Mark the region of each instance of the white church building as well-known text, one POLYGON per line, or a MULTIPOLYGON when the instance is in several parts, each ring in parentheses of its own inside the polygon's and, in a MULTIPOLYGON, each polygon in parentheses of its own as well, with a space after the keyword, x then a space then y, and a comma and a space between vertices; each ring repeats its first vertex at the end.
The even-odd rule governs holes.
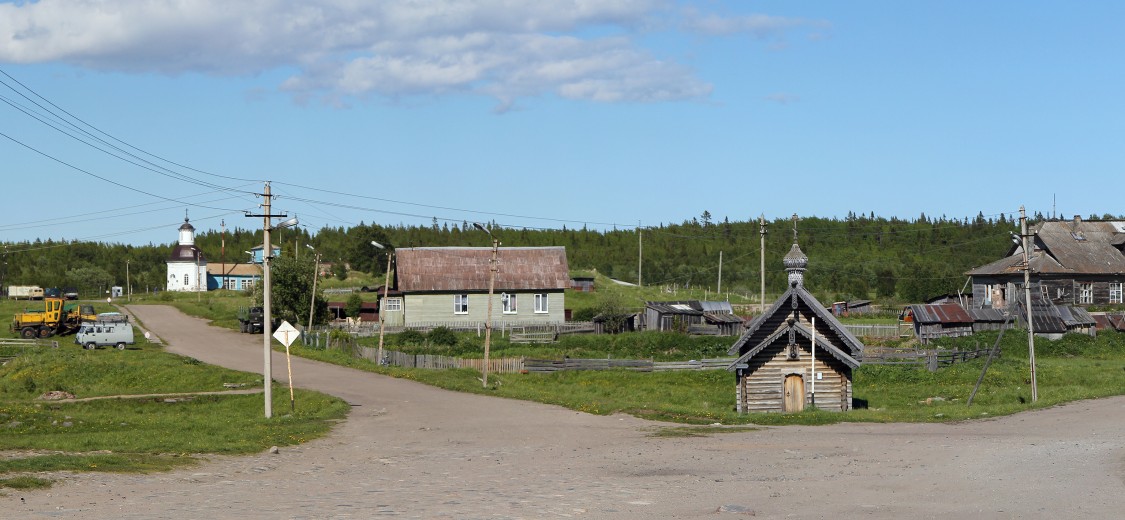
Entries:
POLYGON ((184 222, 179 228, 179 238, 167 261, 167 291, 202 292, 208 290, 207 267, 207 262, 202 253, 195 245, 194 227, 189 223, 189 219, 185 216, 184 222))

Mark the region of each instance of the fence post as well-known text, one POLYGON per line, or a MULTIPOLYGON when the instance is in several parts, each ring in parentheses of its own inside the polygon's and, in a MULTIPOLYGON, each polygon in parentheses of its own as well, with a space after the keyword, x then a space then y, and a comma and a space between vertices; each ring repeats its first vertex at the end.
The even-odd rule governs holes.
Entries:
POLYGON ((938 368, 938 358, 936 350, 927 351, 927 369, 931 372, 935 372, 938 368))

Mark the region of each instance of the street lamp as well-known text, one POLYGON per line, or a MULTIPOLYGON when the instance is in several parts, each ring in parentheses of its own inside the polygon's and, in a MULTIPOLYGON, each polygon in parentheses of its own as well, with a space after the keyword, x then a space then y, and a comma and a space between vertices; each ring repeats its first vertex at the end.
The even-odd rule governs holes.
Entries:
POLYGON ((311 330, 313 321, 315 304, 315 295, 318 273, 320 254, 311 244, 306 244, 307 247, 315 253, 314 262, 313 276, 312 293, 310 299, 310 308, 308 324, 306 328, 306 336, 311 330))
POLYGON ((201 251, 197 247, 193 246, 191 248, 194 254, 195 258, 196 267, 195 274, 196 282, 197 304, 200 300, 200 273, 199 275, 200 267, 200 261, 201 251))
MULTIPOLYGON (((381 365, 383 360, 383 351, 384 341, 386 301, 390 280, 392 251, 387 250, 387 269, 385 273, 385 279, 382 298, 379 303, 379 316, 380 326, 379 339, 377 353, 376 363, 381 365)), ((370 241, 371 245, 381 250, 386 250, 386 247, 375 241, 370 241)))
POLYGON ((487 308, 487 316, 485 328, 484 359, 482 369, 482 382, 484 387, 488 388, 489 355, 492 324, 492 299, 494 291, 495 279, 495 275, 498 269, 497 265, 497 259, 499 240, 487 229, 479 223, 474 222, 474 227, 487 233, 492 240, 492 256, 490 261, 489 270, 490 274, 489 279, 488 299, 487 308))

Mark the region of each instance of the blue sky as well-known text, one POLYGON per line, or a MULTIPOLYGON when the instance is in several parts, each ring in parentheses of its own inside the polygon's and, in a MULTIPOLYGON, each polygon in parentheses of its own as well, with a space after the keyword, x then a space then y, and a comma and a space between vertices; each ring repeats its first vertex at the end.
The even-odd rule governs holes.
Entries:
POLYGON ((621 228, 682 222, 709 211, 717 221, 791 216, 844 217, 851 211, 889 217, 1011 215, 1023 204, 1032 212, 1091 215, 1125 213, 1120 202, 1125 124, 1124 4, 1117 2, 817 2, 608 0, 539 1, 291 2, 276 0, 221 2, 43 0, 0 2, 0 162, 5 182, 0 241, 60 238, 141 244, 171 242, 186 208, 199 229, 260 226, 254 194, 272 180, 276 209, 296 215, 311 229, 360 223, 428 224, 432 221, 495 221, 503 226, 621 228), (150 163, 147 170, 95 149, 43 124, 11 105, 46 118, 65 111, 83 121, 75 125, 150 163))

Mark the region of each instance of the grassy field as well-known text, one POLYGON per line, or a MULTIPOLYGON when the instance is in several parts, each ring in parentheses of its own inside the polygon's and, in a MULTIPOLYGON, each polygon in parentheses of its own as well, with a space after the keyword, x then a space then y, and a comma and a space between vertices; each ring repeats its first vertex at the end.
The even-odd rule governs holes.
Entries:
MULTIPOLYGON (((53 471, 157 471, 194 463, 198 454, 234 454, 259 452, 272 446, 292 445, 322 436, 349 411, 346 402, 312 391, 301 391, 296 400, 301 404, 295 413, 264 419, 260 375, 205 365, 193 359, 168 354, 138 335, 137 344, 122 352, 114 349, 83 350, 68 336, 59 338, 59 348, 8 348, 0 353, 6 359, 0 367, 0 449, 12 452, 0 460, 0 487, 21 488, 50 486, 51 480, 38 474, 53 471), (41 400, 46 392, 67 392, 79 398, 124 397, 78 401, 41 400), (150 394, 182 394, 174 397, 144 396, 150 394), (201 392, 227 392, 220 395, 205 395, 201 392)), ((274 410, 288 410, 288 393, 280 386, 274 390, 274 410)), ((7 302, 0 310, 23 308, 7 302)))
MULTIPOLYGON (((737 414, 734 410, 734 376, 724 370, 642 373, 620 370, 604 371, 560 372, 552 374, 491 374, 489 390, 481 387, 479 371, 467 370, 425 370, 379 367, 367 360, 356 359, 346 350, 295 348, 294 354, 417 381, 452 390, 493 395, 548 403, 596 414, 626 413, 642 417, 698 424, 718 422, 725 424, 820 424, 840 422, 940 422, 1003 415, 1077 400, 1125 394, 1125 334, 1107 333, 1096 339, 1076 334, 1055 342, 1040 339, 1037 343, 1038 402, 1032 404, 1026 336, 1019 331, 1007 333, 1002 342, 1002 357, 993 363, 971 408, 965 404, 984 364, 983 358, 929 372, 922 367, 862 365, 854 374, 854 396, 858 409, 845 413, 808 411, 797 414, 737 414)), ((995 342, 995 332, 946 343, 945 347, 973 348, 995 342)))

